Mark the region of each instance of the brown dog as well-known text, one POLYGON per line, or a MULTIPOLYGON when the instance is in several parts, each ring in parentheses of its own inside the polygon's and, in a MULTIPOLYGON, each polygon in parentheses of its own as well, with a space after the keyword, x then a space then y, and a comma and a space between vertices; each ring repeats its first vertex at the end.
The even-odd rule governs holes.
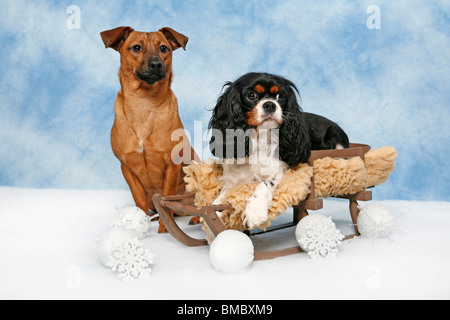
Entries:
MULTIPOLYGON (((156 193, 161 193, 165 196, 184 192, 185 185, 181 171, 182 163, 176 164, 171 157, 172 150, 180 142, 171 140, 173 130, 184 129, 178 113, 177 99, 171 89, 172 75, 172 52, 180 47, 185 48, 188 41, 187 37, 169 28, 163 28, 156 32, 138 32, 129 27, 120 27, 100 33, 106 48, 112 48, 121 54, 121 65, 119 71, 119 77, 121 88, 115 100, 115 118, 111 133, 111 143, 114 154, 120 161, 123 175, 129 186, 136 205, 148 214, 149 209, 155 210, 151 197, 156 193)), ((166 232, 165 226, 161 222, 158 232, 166 232)), ((191 159, 199 159, 191 147, 191 159)), ((188 141, 184 135, 184 144, 188 141)))

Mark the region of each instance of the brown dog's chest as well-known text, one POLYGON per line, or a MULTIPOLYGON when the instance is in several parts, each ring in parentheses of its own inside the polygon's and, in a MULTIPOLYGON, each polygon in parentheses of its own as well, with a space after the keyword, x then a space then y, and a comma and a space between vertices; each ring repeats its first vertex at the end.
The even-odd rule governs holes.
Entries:
POLYGON ((142 143, 146 146, 151 145, 155 146, 162 145, 159 147, 165 149, 170 147, 170 138, 172 131, 178 128, 178 120, 177 122, 178 115, 169 114, 167 111, 163 110, 154 111, 150 110, 143 110, 141 113, 134 116, 129 115, 127 116, 128 122, 127 124, 131 127, 139 141, 140 146, 142 143))
POLYGON ((171 140, 172 134, 175 130, 184 128, 179 117, 176 99, 174 96, 163 104, 159 105, 148 101, 136 100, 131 102, 125 100, 121 94, 119 94, 116 101, 115 110, 115 119, 111 134, 111 142, 114 153, 121 162, 137 171, 142 170, 141 176, 153 168, 164 168, 170 165, 172 148, 179 142, 171 140))

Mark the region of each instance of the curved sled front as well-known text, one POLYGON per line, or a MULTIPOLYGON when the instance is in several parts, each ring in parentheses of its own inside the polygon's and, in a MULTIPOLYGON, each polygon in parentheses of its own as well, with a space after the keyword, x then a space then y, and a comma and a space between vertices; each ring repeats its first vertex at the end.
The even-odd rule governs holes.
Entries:
POLYGON ((190 216, 198 216, 204 219, 210 228, 216 235, 227 229, 225 227, 221 222, 216 213, 216 211, 220 211, 231 208, 231 206, 225 205, 202 207, 201 209, 197 209, 193 204, 194 195, 186 192, 186 194, 164 197, 160 194, 155 194, 152 198, 160 218, 171 235, 184 244, 188 246, 201 246, 209 244, 205 239, 196 239, 189 236, 181 229, 175 221, 172 212, 179 213, 190 216))

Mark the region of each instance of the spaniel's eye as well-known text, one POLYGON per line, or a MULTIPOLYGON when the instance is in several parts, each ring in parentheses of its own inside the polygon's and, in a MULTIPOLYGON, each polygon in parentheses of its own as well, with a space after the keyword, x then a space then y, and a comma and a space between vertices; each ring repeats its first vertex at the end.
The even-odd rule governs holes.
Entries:
POLYGON ((160 51, 163 53, 167 52, 168 51, 169 51, 168 47, 166 45, 162 45, 160 48, 160 51))
POLYGON ((247 98, 248 100, 253 101, 257 99, 258 97, 256 93, 255 92, 251 92, 247 94, 247 98))
POLYGON ((276 100, 279 102, 283 102, 285 100, 284 95, 280 93, 280 95, 279 93, 276 97, 276 100))
POLYGON ((132 48, 134 52, 139 53, 141 51, 142 47, 139 45, 134 45, 132 48))

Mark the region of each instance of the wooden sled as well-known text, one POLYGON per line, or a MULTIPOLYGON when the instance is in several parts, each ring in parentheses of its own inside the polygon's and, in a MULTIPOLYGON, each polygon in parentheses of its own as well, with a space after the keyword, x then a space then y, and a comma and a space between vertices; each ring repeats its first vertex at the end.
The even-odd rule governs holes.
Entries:
MULTIPOLYGON (((164 197, 160 194, 153 195, 153 201, 160 218, 168 231, 172 236, 187 246, 203 246, 208 245, 206 239, 195 239, 186 234, 176 223, 171 211, 180 215, 197 216, 202 217, 215 236, 227 229, 218 216, 216 212, 233 208, 229 205, 214 205, 197 208, 194 204, 194 194, 190 193, 183 194, 164 197)), ((243 231, 250 236, 266 232, 270 232, 297 225, 300 220, 308 214, 308 210, 318 210, 323 208, 323 199, 316 197, 313 173, 310 193, 306 199, 293 207, 293 217, 292 222, 285 224, 272 227, 265 231, 257 232, 243 231)), ((370 149, 370 145, 351 143, 349 148, 345 149, 327 150, 312 151, 308 162, 311 167, 315 160, 327 157, 338 158, 345 158, 359 156, 364 160, 364 156, 370 149)), ((358 201, 367 201, 372 200, 372 191, 363 190, 354 194, 340 195, 336 197, 349 200, 349 210, 355 233, 347 236, 342 240, 347 240, 359 235, 359 233, 356 225, 359 212, 358 201)), ((289 248, 270 251, 254 251, 254 260, 264 260, 293 254, 303 252, 299 246, 289 248)))

